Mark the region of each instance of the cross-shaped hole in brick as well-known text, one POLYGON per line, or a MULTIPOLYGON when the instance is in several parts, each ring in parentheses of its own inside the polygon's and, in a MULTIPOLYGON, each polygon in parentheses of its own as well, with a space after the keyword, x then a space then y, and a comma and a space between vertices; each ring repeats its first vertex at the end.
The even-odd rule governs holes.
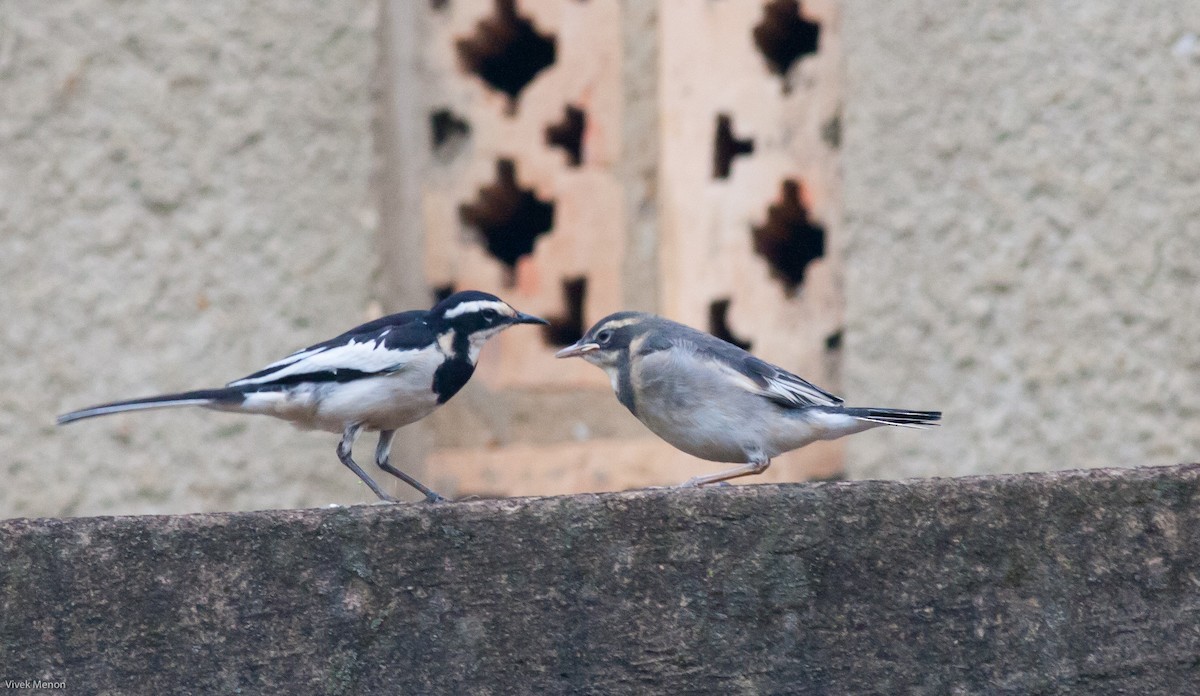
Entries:
POLYGON ((470 135, 470 126, 468 122, 448 109, 439 109, 430 114, 430 129, 432 148, 436 154, 446 156, 454 154, 470 135))
POLYGON ((569 166, 578 167, 582 162, 582 155, 583 137, 586 127, 586 115, 584 111, 572 105, 566 105, 563 120, 556 124, 551 124, 546 128, 545 135, 547 145, 560 147, 566 152, 569 166))
POLYGON ((562 285, 564 308, 563 313, 548 318, 550 325, 544 328, 546 339, 551 345, 562 346, 568 346, 581 339, 585 331, 584 322, 584 304, 586 299, 587 283, 586 277, 564 279, 562 285))
POLYGON ((781 200, 769 206, 766 222, 761 226, 751 228, 755 252, 766 260, 773 276, 782 281, 790 293, 794 293, 803 282, 807 266, 814 260, 823 257, 825 250, 825 229, 813 220, 802 198, 802 185, 795 180, 785 180, 781 188, 781 200))
POLYGON ((456 41, 457 54, 464 69, 479 76, 492 88, 509 96, 508 113, 515 114, 518 95, 537 74, 554 63, 556 56, 556 40, 553 35, 539 33, 532 22, 517 13, 515 0, 495 0, 495 14, 479 21, 474 34, 456 41))
POLYGON ((475 202, 459 205, 459 216, 463 223, 477 229, 483 238, 489 253, 512 270, 519 258, 532 252, 537 237, 550 231, 553 225, 555 207, 553 202, 540 200, 532 190, 520 188, 517 181, 515 163, 508 159, 501 159, 497 161, 496 182, 480 188, 475 202))
POLYGON ((709 333, 742 349, 749 351, 753 345, 751 341, 739 338, 734 335, 728 323, 728 314, 732 301, 728 298, 712 301, 709 307, 709 333))
POLYGON ((451 283, 434 286, 431 290, 434 296, 434 304, 450 297, 455 291, 455 285, 451 283))
POLYGON ((716 124, 716 132, 714 146, 714 167, 713 174, 714 178, 725 179, 729 177, 734 157, 747 155, 753 153, 754 149, 753 138, 739 139, 734 136, 731 118, 726 114, 718 114, 716 124))
POLYGON ((807 20, 802 15, 801 3, 797 0, 773 0, 764 6, 763 19, 753 30, 753 41, 764 57, 771 71, 784 78, 785 91, 788 87, 787 75, 794 63, 803 57, 817 52, 821 25, 807 20))
POLYGON ((433 150, 433 154, 444 160, 451 160, 466 144, 470 134, 470 125, 467 121, 448 109, 438 109, 430 115, 430 140, 433 150))

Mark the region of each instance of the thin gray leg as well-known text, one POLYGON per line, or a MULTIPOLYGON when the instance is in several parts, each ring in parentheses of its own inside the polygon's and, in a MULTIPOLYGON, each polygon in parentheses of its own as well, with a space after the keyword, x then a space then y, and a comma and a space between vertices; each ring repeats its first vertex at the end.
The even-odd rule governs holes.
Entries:
POLYGON ((341 462, 357 475, 382 500, 393 503, 398 502, 395 498, 389 495, 354 462, 351 456, 354 441, 362 428, 362 424, 352 424, 345 429, 343 436, 337 447, 337 454, 341 462))
POLYGON ((759 461, 751 462, 728 470, 705 476, 694 477, 679 485, 680 488, 701 486, 719 482, 743 476, 759 474, 765 472, 771 462, 768 458, 759 461))
POLYGON ((395 476, 424 494, 428 502, 445 502, 446 499, 410 476, 391 465, 389 460, 391 443, 396 430, 382 430, 380 434, 375 456, 376 464, 386 472, 395 476))

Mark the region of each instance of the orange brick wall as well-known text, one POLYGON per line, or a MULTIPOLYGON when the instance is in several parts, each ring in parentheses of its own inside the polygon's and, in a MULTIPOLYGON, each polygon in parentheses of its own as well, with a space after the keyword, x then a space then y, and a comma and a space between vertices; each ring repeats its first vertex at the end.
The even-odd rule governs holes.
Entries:
MULTIPOLYGON (((555 319, 555 331, 509 330, 486 349, 471 387, 428 421, 427 476, 439 490, 464 494, 546 494, 670 484, 723 465, 697 461, 656 440, 615 401, 603 373, 581 361, 554 361, 553 352, 604 315, 625 308, 647 309, 749 343, 756 353, 832 388, 837 388, 837 338, 842 319, 839 242, 840 202, 837 138, 841 91, 837 12, 832 2, 750 2, 595 0, 458 0, 411 4, 389 87, 409 119, 420 119, 427 135, 406 140, 407 156, 391 157, 383 181, 411 194, 385 243, 421 255, 422 282, 433 291, 474 288, 495 292, 523 310, 555 319)), ((780 458, 762 481, 836 475, 841 469, 841 445, 828 443, 780 458)))

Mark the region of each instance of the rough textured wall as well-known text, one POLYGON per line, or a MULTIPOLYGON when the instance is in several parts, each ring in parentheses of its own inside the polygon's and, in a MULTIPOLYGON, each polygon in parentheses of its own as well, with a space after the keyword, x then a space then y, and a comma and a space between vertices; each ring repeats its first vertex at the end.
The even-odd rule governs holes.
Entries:
POLYGON ((363 319, 374 272, 374 206, 370 196, 372 85, 378 10, 374 1, 220 3, 73 1, 0 3, 0 401, 0 516, 229 509, 365 500, 369 494, 334 458, 335 436, 297 432, 278 422, 198 411, 130 414, 54 428, 55 413, 105 400, 218 385, 363 319))
POLYGON ((172 517, 0 521, 0 678, 65 681, 69 693, 525 694, 1186 694, 1200 679, 1200 464, 1175 468, 1073 472, 993 478, 740 487, 463 503, 172 517))
POLYGON ((1194 457, 1200 443, 1200 167, 1200 53, 1193 44, 1200 29, 1200 5, 1192 0, 1146 3, 944 2, 851 0, 844 8, 844 37, 848 66, 845 136, 847 315, 844 394, 853 402, 946 410, 945 426, 937 433, 882 432, 859 436, 849 443, 848 465, 851 476, 898 476, 1173 462, 1194 457))

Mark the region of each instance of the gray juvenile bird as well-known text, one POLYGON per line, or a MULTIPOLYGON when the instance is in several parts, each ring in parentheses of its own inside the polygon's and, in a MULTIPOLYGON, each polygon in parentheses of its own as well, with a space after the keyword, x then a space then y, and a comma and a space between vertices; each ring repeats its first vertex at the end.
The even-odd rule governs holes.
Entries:
POLYGON ((119 412, 177 406, 200 406, 217 410, 270 415, 304 428, 330 431, 343 435, 336 452, 341 462, 352 471, 382 500, 395 502, 351 457, 353 442, 362 430, 380 431, 375 464, 423 493, 429 501, 441 501, 441 496, 389 463, 390 446, 396 429, 427 416, 457 393, 472 376, 481 349, 489 338, 515 324, 549 324, 545 320, 519 312, 493 294, 463 290, 443 300, 427 311, 419 310, 385 316, 293 354, 224 387, 142 398, 99 405, 58 416, 58 424, 119 412))
POLYGON ((920 428, 936 425, 941 412, 844 407, 843 400, 795 375, 759 359, 726 341, 658 316, 636 312, 618 312, 598 321, 579 341, 555 354, 557 358, 580 357, 606 371, 619 401, 656 435, 688 454, 711 461, 742 463, 736 468, 688 480, 683 486, 702 485, 766 471, 772 457, 817 441, 834 439, 883 425, 920 428))

